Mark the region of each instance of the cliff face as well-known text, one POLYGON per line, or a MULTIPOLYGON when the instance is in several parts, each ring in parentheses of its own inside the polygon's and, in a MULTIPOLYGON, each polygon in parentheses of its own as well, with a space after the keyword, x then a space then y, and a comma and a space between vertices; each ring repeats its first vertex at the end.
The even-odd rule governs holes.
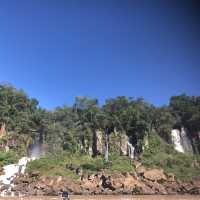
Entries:
MULTIPOLYGON (((109 140, 109 150, 110 152, 120 154, 118 155, 128 156, 133 159, 134 159, 135 151, 135 149, 133 145, 131 144, 130 139, 125 133, 115 131, 110 135, 109 140)), ((99 130, 97 130, 94 135, 93 144, 93 155, 103 155, 105 151, 105 135, 103 131, 99 130)))
MULTIPOLYGON (((172 129, 171 132, 171 141, 174 146, 174 149, 179 152, 184 153, 190 153, 194 154, 195 153, 199 153, 199 150, 197 145, 197 141, 196 136, 199 140, 200 136, 200 133, 197 133, 193 134, 195 137, 191 138, 187 135, 192 135, 188 134, 188 130, 186 128, 182 127, 179 129, 172 129)), ((128 156, 133 159, 134 159, 135 155, 135 148, 131 142, 130 138, 124 133, 123 133, 115 131, 109 136, 109 152, 113 152, 118 154, 121 155, 128 156)), ((104 155, 105 149, 105 135, 103 131, 101 130, 96 130, 95 134, 94 132, 93 143, 92 153, 94 156, 99 155, 104 155)), ((145 146, 148 148, 148 137, 145 137, 144 140, 143 144, 144 142, 143 151, 145 146)))

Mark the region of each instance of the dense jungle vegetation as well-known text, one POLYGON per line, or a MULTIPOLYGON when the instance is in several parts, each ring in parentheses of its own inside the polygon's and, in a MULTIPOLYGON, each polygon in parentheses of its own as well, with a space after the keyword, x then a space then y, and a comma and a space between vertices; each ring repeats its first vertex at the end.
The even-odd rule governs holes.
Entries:
POLYGON ((136 149, 138 157, 144 165, 151 166, 153 165, 162 167, 169 172, 174 172, 178 175, 180 167, 183 172, 190 170, 188 177, 196 175, 198 167, 191 164, 194 160, 198 162, 198 155, 200 151, 200 96, 188 96, 185 94, 171 97, 169 105, 157 107, 148 103, 142 98, 136 98, 121 96, 114 98, 107 99, 104 105, 99 106, 98 100, 85 97, 76 97, 73 106, 62 106, 50 111, 40 107, 37 99, 31 98, 22 90, 17 90, 11 85, 1 85, 0 86, 0 127, 5 126, 6 134, 0 141, 1 147, 9 141, 15 138, 16 142, 11 145, 11 150, 7 153, 2 149, 0 155, 0 162, 1 166, 8 163, 15 162, 19 156, 27 154, 27 151, 34 143, 43 144, 47 153, 46 157, 34 162, 27 170, 37 168, 46 173, 45 170, 49 165, 52 170, 56 165, 60 163, 60 171, 52 172, 52 174, 63 174, 62 167, 63 163, 58 161, 63 160, 62 155, 69 155, 64 158, 72 161, 74 156, 74 163, 81 165, 87 170, 91 171, 98 170, 98 166, 111 170, 127 171, 132 169, 128 158, 122 157, 117 161, 115 152, 109 151, 109 158, 113 163, 112 167, 104 162, 104 159, 96 155, 89 156, 90 147, 93 147, 93 135, 96 130, 101 130, 106 136, 110 137, 114 131, 127 134, 131 138, 132 142, 136 149), (181 128, 182 126, 187 129, 193 146, 194 155, 184 155, 176 152, 172 147, 171 135, 170 135, 172 128, 181 128), (143 150, 144 137, 149 137, 149 148, 143 150), (84 159, 77 161, 80 157, 81 154, 84 159), (58 162, 54 162, 57 158, 58 162))

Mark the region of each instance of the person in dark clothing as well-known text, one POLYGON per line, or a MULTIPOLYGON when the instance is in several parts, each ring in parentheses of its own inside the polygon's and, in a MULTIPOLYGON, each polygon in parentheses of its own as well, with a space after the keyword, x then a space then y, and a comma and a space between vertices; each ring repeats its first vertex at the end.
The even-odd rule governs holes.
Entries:
POLYGON ((70 200, 69 195, 67 191, 63 191, 62 194, 62 199, 65 200, 70 200))

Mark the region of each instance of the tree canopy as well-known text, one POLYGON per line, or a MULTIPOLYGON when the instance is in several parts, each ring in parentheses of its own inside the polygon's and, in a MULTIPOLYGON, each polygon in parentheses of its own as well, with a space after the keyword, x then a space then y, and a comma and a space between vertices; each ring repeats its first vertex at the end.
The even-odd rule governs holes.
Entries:
POLYGON ((65 106, 59 107, 52 111, 49 111, 39 107, 36 99, 28 97, 24 91, 15 89, 12 85, 0 85, 0 125, 5 124, 6 130, 9 134, 15 133, 29 136, 34 139, 37 138, 39 142, 48 144, 50 152, 60 149, 73 152, 80 151, 87 152, 92 145, 92 141, 93 135, 96 130, 101 130, 110 134, 116 130, 122 134, 126 134, 132 138, 132 143, 137 146, 140 146, 145 136, 156 134, 162 137, 166 142, 170 143, 170 132, 173 127, 179 128, 183 126, 189 130, 190 137, 195 138, 197 150, 199 149, 200 141, 199 142, 200 122, 200 97, 188 96, 185 94, 171 97, 170 102, 168 106, 156 107, 152 105, 140 98, 136 99, 123 96, 107 99, 104 105, 100 106, 98 104, 98 100, 85 97, 76 97, 75 101, 73 106, 65 106))

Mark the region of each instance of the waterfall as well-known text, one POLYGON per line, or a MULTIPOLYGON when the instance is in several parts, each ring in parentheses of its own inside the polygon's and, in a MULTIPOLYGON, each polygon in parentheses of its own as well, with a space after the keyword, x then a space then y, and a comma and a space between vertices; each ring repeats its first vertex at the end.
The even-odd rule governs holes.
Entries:
POLYGON ((171 132, 172 142, 174 145, 175 150, 178 150, 176 151, 184 153, 187 152, 193 152, 192 145, 190 140, 187 135, 187 133, 184 127, 182 127, 181 130, 177 129, 173 129, 171 132))
POLYGON ((14 192, 12 190, 13 186, 14 188, 13 179, 18 176, 17 175, 26 173, 25 172, 25 170, 28 163, 29 162, 39 158, 43 155, 45 154, 45 150, 41 148, 41 144, 38 142, 37 142, 31 146, 29 150, 30 151, 29 155, 31 156, 29 157, 23 157, 20 159, 19 159, 18 163, 12 164, 7 165, 3 167, 3 175, 0 175, 0 196, 14 196, 14 192))
POLYGON ((193 153, 193 150, 191 142, 188 136, 187 135, 186 129, 183 127, 182 126, 180 134, 181 136, 182 144, 185 152, 189 152, 193 153))
POLYGON ((184 153, 185 152, 182 144, 181 139, 180 131, 177 129, 173 129, 171 132, 172 142, 174 145, 175 151, 176 149, 179 153, 180 152, 184 153))
POLYGON ((19 174, 21 173, 22 174, 25 172, 26 166, 28 162, 35 159, 35 158, 22 157, 18 162, 17 164, 10 164, 3 167, 4 174, 0 176, 0 189, 4 186, 6 186, 6 190, 5 188, 0 194, 0 196, 4 196, 10 194, 8 195, 12 195, 12 188, 14 185, 12 183, 13 179, 19 174))
POLYGON ((0 191, 0 196, 4 196, 9 195, 13 196, 14 192, 13 194, 12 189, 14 186, 12 182, 15 177, 19 174, 24 174, 26 169, 27 163, 38 158, 42 155, 43 152, 41 151, 40 146, 36 144, 32 146, 31 151, 30 153, 31 157, 23 157, 15 164, 10 164, 3 167, 3 172, 4 174, 0 176, 0 187, 1 193, 0 191))
POLYGON ((128 155, 131 159, 134 159, 134 153, 135 149, 133 145, 128 141, 127 145, 128 155))

